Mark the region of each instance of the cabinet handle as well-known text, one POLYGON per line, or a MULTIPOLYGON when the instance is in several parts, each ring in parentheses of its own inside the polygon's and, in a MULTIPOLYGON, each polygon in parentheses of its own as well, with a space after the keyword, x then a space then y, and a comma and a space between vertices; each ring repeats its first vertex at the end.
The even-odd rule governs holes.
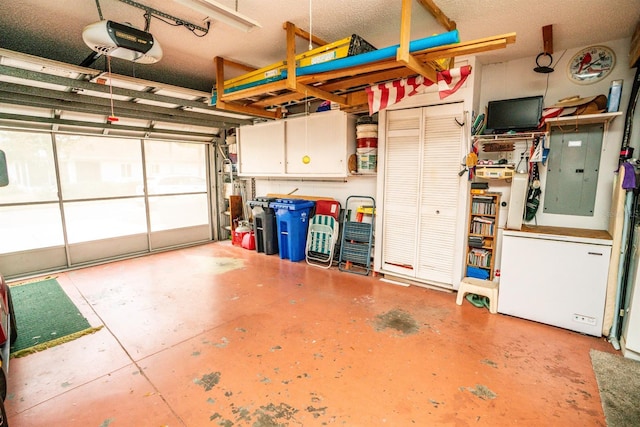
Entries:
POLYGON ((592 252, 588 252, 589 255, 596 255, 600 256, 604 255, 602 253, 592 252))

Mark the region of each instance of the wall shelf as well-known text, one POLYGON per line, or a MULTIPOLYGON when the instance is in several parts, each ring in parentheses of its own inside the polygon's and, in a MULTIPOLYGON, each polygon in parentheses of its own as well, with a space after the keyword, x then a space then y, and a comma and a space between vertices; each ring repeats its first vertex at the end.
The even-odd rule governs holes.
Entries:
POLYGON ((572 125, 573 124, 578 125, 585 124, 602 123, 607 124, 612 121, 616 117, 621 116, 623 112, 613 112, 609 113, 605 113, 571 116, 567 116, 550 118, 545 120, 548 128, 552 126, 572 125))
POLYGON ((490 143, 497 142, 502 142, 515 141, 527 139, 533 139, 540 136, 545 135, 546 132, 541 131, 537 132, 525 132, 509 133, 497 134, 477 135, 473 135, 474 142, 490 143))

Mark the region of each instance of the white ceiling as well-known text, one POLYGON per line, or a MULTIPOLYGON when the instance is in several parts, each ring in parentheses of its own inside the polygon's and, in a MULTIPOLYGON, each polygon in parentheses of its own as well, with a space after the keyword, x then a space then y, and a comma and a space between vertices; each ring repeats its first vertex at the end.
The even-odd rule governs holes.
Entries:
MULTIPOLYGON (((245 33, 222 23, 215 23, 205 37, 197 37, 183 27, 173 27, 157 19, 151 20, 150 31, 163 47, 164 58, 156 64, 142 65, 113 59, 113 71, 119 74, 209 92, 215 82, 213 57, 220 56, 260 68, 282 60, 286 57, 285 32, 281 25, 287 20, 331 43, 356 33, 378 48, 399 44, 401 2, 388 0, 217 0, 223 4, 260 22, 261 28, 245 33)), ((517 34, 516 43, 501 50, 481 54, 482 63, 491 63, 537 55, 543 50, 541 27, 552 24, 555 57, 567 49, 613 40, 630 37, 640 17, 640 0, 434 0, 441 11, 457 24, 462 42, 512 32, 517 34)), ((100 19, 95 0, 3 0, 0 16, 0 47, 6 49, 78 65, 92 52, 82 41, 82 28, 100 19)), ((145 22, 142 10, 118 0, 98 0, 104 19, 131 24, 143 30, 145 22)), ((414 0, 411 39, 422 38, 445 30, 414 0)), ((170 0, 138 0, 143 4, 201 26, 205 17, 170 0)), ((307 45, 300 40, 297 53, 307 50, 307 45)), ((102 69, 105 61, 99 59, 92 67, 102 69)), ((225 78, 237 75, 228 71, 225 78)))

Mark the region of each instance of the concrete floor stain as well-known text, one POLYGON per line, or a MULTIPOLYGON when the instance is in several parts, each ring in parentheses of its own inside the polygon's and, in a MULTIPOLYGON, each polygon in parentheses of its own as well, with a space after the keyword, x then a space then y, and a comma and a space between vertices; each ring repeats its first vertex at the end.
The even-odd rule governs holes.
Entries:
POLYGON ((231 271, 243 268, 244 266, 244 260, 240 259, 232 258, 218 257, 220 258, 202 257, 204 256, 194 256, 192 257, 199 259, 202 264, 204 268, 208 273, 215 274, 222 274, 231 271))
POLYGON ((221 374, 220 372, 214 372, 209 374, 203 375, 203 377, 194 381, 195 383, 204 387, 205 391, 209 391, 215 386, 219 383, 221 374))
POLYGON ((483 400, 495 399, 498 396, 487 387, 483 385, 479 384, 478 384, 473 388, 468 387, 467 390, 478 397, 483 400))
POLYGON ((406 335, 414 334, 418 332, 419 328, 418 324, 409 313, 399 309, 395 309, 386 313, 376 316, 375 326, 376 330, 381 331, 388 328, 397 330, 406 335))
POLYGON ((278 404, 270 403, 271 404, 261 406, 252 412, 246 407, 232 407, 232 411, 234 419, 227 419, 217 412, 210 416, 210 421, 215 421, 218 426, 226 427, 230 427, 238 423, 242 423, 239 425, 250 425, 253 427, 281 427, 288 426, 291 421, 298 423, 295 419, 295 415, 299 410, 290 405, 283 403, 278 404))
POLYGON ((484 359, 480 361, 482 362, 481 363, 488 365, 494 368, 498 368, 498 364, 495 362, 488 359, 484 359))

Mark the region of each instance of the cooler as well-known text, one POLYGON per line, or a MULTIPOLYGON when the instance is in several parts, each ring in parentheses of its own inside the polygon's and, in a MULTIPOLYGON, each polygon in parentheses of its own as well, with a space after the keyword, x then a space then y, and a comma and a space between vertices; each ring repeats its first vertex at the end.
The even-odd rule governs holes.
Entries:
POLYGON ((278 253, 278 238, 275 210, 268 205, 272 202, 276 202, 277 198, 258 197, 254 200, 248 202, 252 209, 252 213, 254 218, 255 242, 255 248, 257 252, 261 252, 269 255, 278 253))
POLYGON ((326 215, 334 217, 337 220, 339 220, 340 210, 340 202, 335 200, 317 200, 315 207, 316 207, 315 212, 316 215, 326 215))
POLYGON ((278 199, 268 205, 275 210, 278 236, 279 255, 281 259, 289 259, 295 262, 305 259, 306 238, 307 236, 310 210, 314 207, 315 202, 297 199, 278 199))

